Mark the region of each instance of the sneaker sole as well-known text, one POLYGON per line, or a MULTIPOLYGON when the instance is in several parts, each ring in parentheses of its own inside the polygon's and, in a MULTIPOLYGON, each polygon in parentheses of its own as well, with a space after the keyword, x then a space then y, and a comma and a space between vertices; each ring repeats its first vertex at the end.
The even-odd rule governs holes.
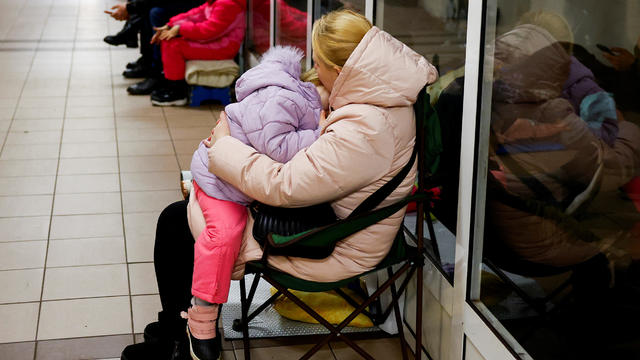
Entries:
MULTIPOLYGON (((193 360, 200 360, 195 354, 193 350, 193 348, 191 340, 191 335, 189 330, 189 326, 187 324, 186 329, 187 337, 189 341, 190 353, 191 356, 193 360)), ((218 360, 222 360, 222 351, 220 351, 220 354, 218 360)))
POLYGON ((160 102, 155 100, 151 100, 151 103, 156 106, 183 106, 187 104, 187 99, 179 99, 181 100, 176 100, 168 102, 160 102))

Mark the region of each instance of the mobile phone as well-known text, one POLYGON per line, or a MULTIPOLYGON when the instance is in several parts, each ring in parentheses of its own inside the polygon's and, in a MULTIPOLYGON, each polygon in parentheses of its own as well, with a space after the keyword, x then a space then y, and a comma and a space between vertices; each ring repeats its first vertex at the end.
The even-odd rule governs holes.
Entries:
POLYGON ((596 47, 602 51, 610 54, 611 55, 616 55, 610 48, 604 45, 600 44, 596 44, 596 47))

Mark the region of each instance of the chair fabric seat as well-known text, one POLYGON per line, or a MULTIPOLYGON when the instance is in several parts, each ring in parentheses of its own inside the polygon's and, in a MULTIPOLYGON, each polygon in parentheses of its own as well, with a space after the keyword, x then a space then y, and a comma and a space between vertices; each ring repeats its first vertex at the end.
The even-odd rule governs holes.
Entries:
POLYGON ((297 278, 288 274, 266 266, 259 261, 253 261, 246 264, 246 273, 264 273, 272 278, 277 282, 290 289, 309 292, 320 292, 327 291, 346 286, 351 282, 360 277, 372 272, 378 271, 407 260, 410 255, 416 253, 416 248, 409 246, 406 242, 402 228, 398 233, 388 254, 377 267, 367 272, 352 277, 334 282, 316 282, 297 278))

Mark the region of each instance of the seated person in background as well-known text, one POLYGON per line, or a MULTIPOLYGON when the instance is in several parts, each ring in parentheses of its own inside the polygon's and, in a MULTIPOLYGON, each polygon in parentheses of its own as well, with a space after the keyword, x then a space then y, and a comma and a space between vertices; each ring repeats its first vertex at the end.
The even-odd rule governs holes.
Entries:
MULTIPOLYGON (((611 146, 603 139, 597 137, 584 120, 578 117, 571 102, 561 97, 570 72, 572 60, 562 45, 546 29, 530 24, 523 24, 496 39, 495 62, 491 127, 492 141, 490 160, 492 175, 507 192, 523 200, 530 199, 548 204, 563 211, 576 195, 584 190, 591 180, 599 163, 598 158, 602 157, 604 173, 600 192, 615 191, 640 171, 640 128, 628 122, 618 122, 619 131, 611 146)), ((567 266, 583 262, 600 252, 610 255, 614 247, 624 247, 617 234, 621 227, 594 229, 602 241, 587 243, 562 227, 554 220, 534 212, 512 207, 494 196, 487 196, 487 222, 493 233, 492 238, 506 245, 515 253, 528 261, 555 266, 567 266)))
MULTIPOLYGON (((128 47, 137 47, 137 36, 140 32, 140 57, 135 61, 128 63, 122 75, 126 78, 143 78, 147 77, 156 79, 160 77, 162 68, 159 57, 159 49, 154 49, 151 44, 154 26, 164 25, 170 17, 189 10, 201 4, 205 0, 129 0, 125 3, 118 3, 105 12, 118 21, 128 20, 123 30, 116 35, 104 37, 105 42, 115 45, 126 42, 128 47), (154 56, 159 59, 154 63, 154 56)), ((150 94, 149 85, 145 83, 146 86, 131 86, 127 89, 129 93, 134 94, 146 91, 150 94)))
MULTIPOLYGON (((319 138, 285 164, 276 161, 231 136, 227 120, 223 116, 214 130, 208 152, 209 170, 250 197, 270 206, 287 207, 303 207, 329 202, 339 218, 345 218, 367 197, 389 181, 408 163, 414 148, 416 127, 413 105, 420 90, 437 79, 435 68, 424 58, 385 32, 373 26, 364 16, 348 11, 338 11, 327 14, 315 22, 313 29, 314 62, 320 83, 328 90, 331 111, 322 126, 319 138)), ((192 233, 200 234, 204 228, 190 229, 187 213, 195 203, 181 201, 169 205, 159 217, 154 252, 154 263, 162 307, 158 323, 147 325, 161 329, 155 340, 129 346, 122 352, 126 360, 183 358, 189 351, 184 322, 178 314, 190 304, 194 264, 194 240, 192 233), (171 357, 168 353, 184 355, 171 357)), ((312 281, 331 282, 348 278, 373 269, 388 254, 403 220, 405 208, 389 217, 338 242, 333 252, 323 260, 281 256, 268 256, 269 265, 293 276, 312 281)), ((233 279, 242 278, 246 261, 261 259, 262 252, 252 233, 253 220, 249 215, 238 258, 233 269, 233 279)), ((409 195, 415 179, 416 164, 401 183, 379 206, 387 206, 409 195)))
POLYGON ((574 39, 573 33, 567 21, 561 16, 553 12, 545 11, 530 11, 521 16, 519 24, 531 24, 547 30, 555 40, 560 42, 571 56, 571 61, 568 75, 562 90, 562 97, 570 102, 576 115, 580 116, 589 126, 590 130, 599 138, 606 142, 609 146, 613 146, 615 140, 618 134, 618 118, 615 101, 612 96, 601 88, 597 83, 591 70, 584 65, 573 55, 574 39))
POLYGON ((152 104, 160 106, 186 105, 188 95, 188 87, 185 81, 185 68, 187 60, 222 60, 233 59, 238 52, 244 38, 246 1, 240 0, 209 0, 204 4, 190 11, 175 16, 163 27, 158 28, 151 42, 160 44, 164 74, 167 81, 166 86, 153 91, 151 95, 152 104))
POLYGON ((152 6, 145 18, 145 22, 141 31, 141 41, 146 49, 146 60, 142 61, 146 69, 142 71, 139 77, 145 77, 145 80, 127 87, 127 92, 132 95, 149 95, 155 89, 161 86, 163 78, 162 69, 161 51, 159 44, 151 44, 151 40, 154 33, 153 29, 165 25, 171 17, 190 10, 203 4, 204 0, 182 0, 178 1, 164 0, 160 1, 156 0, 151 3, 152 6))
MULTIPOLYGON (((198 224, 190 227, 205 230, 193 235, 195 239, 193 279, 191 292, 194 297, 194 305, 188 310, 190 342, 194 353, 201 359, 209 359, 204 354, 219 353, 219 339, 216 335, 216 320, 219 315, 219 304, 227 302, 233 265, 238 255, 247 219, 247 206, 252 200, 229 184, 209 172, 208 149, 205 144, 211 139, 203 141, 193 156, 191 167, 193 178, 193 190, 190 197, 191 209, 189 220, 198 224), (190 317, 193 312, 199 314, 198 321, 190 317)), ((286 163, 299 151, 313 143, 320 134, 319 122, 322 109, 320 97, 314 85, 300 80, 303 52, 297 48, 276 46, 265 53, 260 64, 246 72, 236 82, 237 103, 231 104, 225 108, 232 136, 278 162, 286 163)))

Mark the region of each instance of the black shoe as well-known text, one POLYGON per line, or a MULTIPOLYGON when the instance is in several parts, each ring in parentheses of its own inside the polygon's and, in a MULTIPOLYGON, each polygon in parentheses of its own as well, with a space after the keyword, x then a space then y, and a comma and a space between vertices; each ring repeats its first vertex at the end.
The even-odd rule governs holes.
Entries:
POLYGON ((187 104, 188 100, 187 95, 187 91, 186 87, 169 86, 169 87, 154 90, 151 94, 151 104, 158 106, 183 106, 187 104))
POLYGON ((222 347, 221 342, 221 335, 216 327, 216 337, 212 339, 200 340, 192 336, 190 332, 188 325, 186 329, 189 341, 189 347, 191 358, 195 360, 217 360, 221 358, 221 351, 222 347))
POLYGON ((142 66, 145 62, 145 59, 141 56, 135 61, 127 63, 126 68, 127 69, 131 69, 138 66, 142 66))
POLYGON ((160 78, 154 77, 150 77, 140 82, 127 87, 127 92, 132 95, 149 95, 157 88, 161 85, 162 81, 160 78))
POLYGON ((130 68, 124 71, 122 75, 126 78, 146 78, 150 76, 151 72, 149 67, 144 65, 139 65, 132 68, 130 68))
POLYGON ((106 36, 103 40, 108 44, 116 46, 124 44, 129 48, 138 48, 138 39, 137 32, 138 34, 138 29, 135 22, 127 21, 123 27, 118 33, 114 35, 110 35, 106 36))

